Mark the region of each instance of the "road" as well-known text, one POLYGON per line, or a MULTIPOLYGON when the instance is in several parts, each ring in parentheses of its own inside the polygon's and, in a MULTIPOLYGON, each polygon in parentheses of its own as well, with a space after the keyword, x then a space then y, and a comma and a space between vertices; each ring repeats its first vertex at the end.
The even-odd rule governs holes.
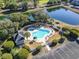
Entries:
POLYGON ((8 11, 10 11, 10 9, 6 9, 4 10, 0 10, 0 13, 8 11))
POLYGON ((75 42, 71 42, 67 44, 62 46, 63 47, 58 48, 54 51, 52 50, 48 53, 41 56, 34 56, 33 59, 79 59, 79 44, 78 44, 75 42))

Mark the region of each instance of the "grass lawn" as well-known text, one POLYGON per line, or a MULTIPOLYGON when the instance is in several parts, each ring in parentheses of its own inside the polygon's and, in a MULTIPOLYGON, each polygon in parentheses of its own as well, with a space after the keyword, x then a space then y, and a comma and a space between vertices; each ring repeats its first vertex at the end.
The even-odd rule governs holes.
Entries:
POLYGON ((0 20, 3 20, 5 17, 6 16, 0 16, 0 20))
POLYGON ((39 0, 39 5, 47 3, 49 0, 39 0))
POLYGON ((53 36, 49 37, 48 42, 52 42, 54 40, 59 40, 61 37, 59 33, 57 31, 53 36))

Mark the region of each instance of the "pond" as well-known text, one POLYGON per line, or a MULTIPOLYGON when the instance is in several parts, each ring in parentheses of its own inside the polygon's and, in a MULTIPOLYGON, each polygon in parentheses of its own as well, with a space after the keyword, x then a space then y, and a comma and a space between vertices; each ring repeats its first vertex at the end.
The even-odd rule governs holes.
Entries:
POLYGON ((72 25, 79 25, 79 14, 76 13, 69 10, 65 8, 59 7, 60 8, 56 8, 46 9, 44 10, 50 17, 61 21, 72 25))

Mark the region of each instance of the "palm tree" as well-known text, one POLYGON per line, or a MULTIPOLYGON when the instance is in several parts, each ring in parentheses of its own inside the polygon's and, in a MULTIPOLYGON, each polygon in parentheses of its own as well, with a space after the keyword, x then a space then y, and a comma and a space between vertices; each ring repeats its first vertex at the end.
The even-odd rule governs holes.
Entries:
POLYGON ((27 31, 24 35, 27 39, 28 41, 28 36, 29 38, 31 34, 28 32, 27 31))

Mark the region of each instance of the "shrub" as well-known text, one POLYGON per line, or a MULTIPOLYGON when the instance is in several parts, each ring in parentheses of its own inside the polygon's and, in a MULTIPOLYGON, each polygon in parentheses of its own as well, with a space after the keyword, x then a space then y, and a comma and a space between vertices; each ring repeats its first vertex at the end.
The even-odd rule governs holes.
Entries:
POLYGON ((6 29, 2 29, 1 31, 0 29, 0 36, 1 38, 5 38, 8 34, 8 31, 6 29))
POLYGON ((2 59, 2 57, 0 57, 0 59, 2 59))
POLYGON ((42 48, 41 44, 40 46, 37 46, 36 49, 40 50, 42 48))
POLYGON ((47 23, 52 25, 52 22, 49 22, 47 23))
POLYGON ((71 31, 74 37, 75 35, 76 37, 76 39, 79 35, 79 30, 73 29, 71 29, 71 31))
POLYGON ((28 57, 29 53, 27 49, 24 48, 20 49, 20 50, 16 56, 17 59, 26 59, 28 57))
POLYGON ((6 41, 3 45, 3 46, 6 50, 10 50, 11 49, 15 46, 13 41, 6 41))
POLYGON ((12 54, 8 53, 4 53, 2 56, 2 59, 13 59, 13 58, 12 54))
POLYGON ((65 38, 63 37, 59 39, 58 43, 62 44, 64 42, 65 38))
POLYGON ((66 31, 62 34, 65 36, 69 36, 70 32, 68 31, 66 31))
POLYGON ((11 54, 14 56, 18 53, 19 49, 20 48, 15 48, 17 47, 13 48, 11 51, 11 54))
POLYGON ((54 39, 51 44, 50 47, 53 47, 57 45, 58 40, 54 39))
POLYGON ((32 53, 32 55, 35 55, 39 53, 42 47, 43 46, 40 46, 36 47, 36 48, 32 53))
POLYGON ((0 51, 0 58, 2 55, 2 51, 0 51))
POLYGON ((25 45, 24 44, 24 48, 28 50, 30 53, 30 49, 29 46, 25 45))

